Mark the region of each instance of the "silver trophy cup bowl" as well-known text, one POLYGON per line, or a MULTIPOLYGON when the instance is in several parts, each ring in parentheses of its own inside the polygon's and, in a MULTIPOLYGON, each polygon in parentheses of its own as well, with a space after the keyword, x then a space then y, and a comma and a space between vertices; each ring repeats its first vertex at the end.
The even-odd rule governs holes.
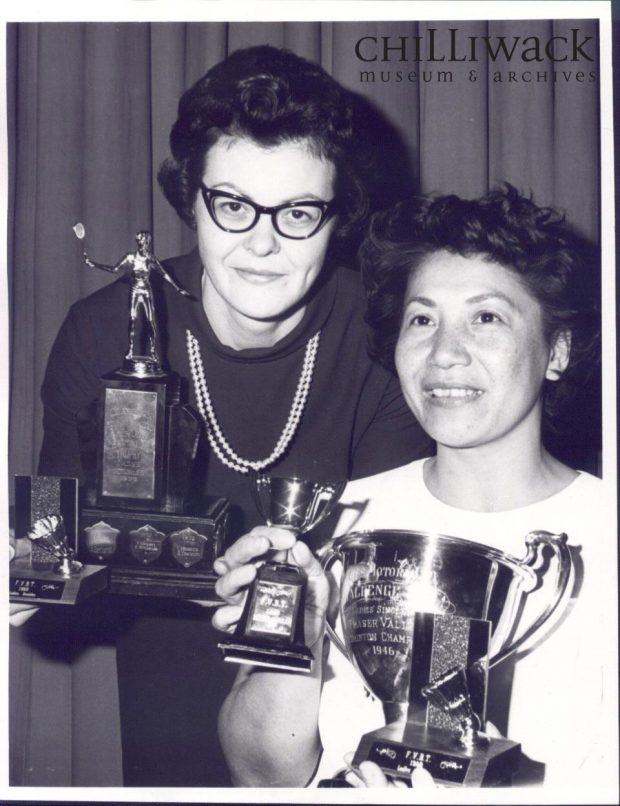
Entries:
POLYGON ((492 624, 488 666, 494 666, 516 651, 542 628, 561 601, 570 576, 571 562, 566 535, 556 535, 543 531, 530 532, 525 538, 526 552, 523 559, 517 559, 494 548, 453 537, 430 533, 400 530, 375 530, 349 534, 331 541, 321 553, 323 566, 327 569, 338 560, 342 564, 340 612, 344 641, 328 626, 330 637, 354 665, 373 694, 387 706, 407 704, 412 652, 415 652, 414 617, 415 613, 434 613, 488 621, 492 624), (541 609, 528 624, 522 624, 522 613, 527 595, 540 585, 548 591, 541 609), (544 547, 549 547, 558 562, 547 565, 556 569, 542 574, 537 570, 544 547))
POLYGON ((255 503, 258 510, 268 525, 289 529, 299 535, 309 532, 329 516, 344 490, 346 482, 332 482, 324 483, 314 482, 295 477, 282 477, 253 473, 250 480, 255 503))

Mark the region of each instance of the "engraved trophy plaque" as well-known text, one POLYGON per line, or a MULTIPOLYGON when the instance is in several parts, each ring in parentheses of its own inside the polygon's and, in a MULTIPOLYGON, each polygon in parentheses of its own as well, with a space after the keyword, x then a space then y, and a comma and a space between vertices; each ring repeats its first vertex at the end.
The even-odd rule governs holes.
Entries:
MULTIPOLYGON (((242 615, 233 636, 224 639, 218 644, 226 661, 273 667, 294 671, 309 672, 312 667, 313 657, 304 640, 304 608, 306 584, 305 574, 297 566, 284 562, 268 561, 257 570, 257 576, 249 590, 242 615)), ((320 484, 296 478, 253 474, 250 479, 257 506, 268 525, 289 529, 297 535, 307 533, 330 514, 343 491, 346 482, 320 484)))
MULTIPOLYGON (((83 253, 87 266, 115 273, 125 273, 130 277, 128 350, 119 368, 101 377, 101 391, 96 410, 83 412, 77 417, 87 492, 87 505, 82 511, 79 553, 81 560, 105 562, 110 570, 110 592, 201 599, 215 604, 213 561, 220 550, 228 524, 228 503, 224 498, 206 500, 192 495, 192 477, 200 436, 200 418, 184 400, 185 384, 175 372, 165 370, 160 351, 158 327, 151 277, 157 275, 183 297, 189 297, 153 254, 151 233, 142 230, 136 234, 137 250, 124 256, 115 266, 98 263, 83 253)), ((85 234, 83 224, 74 226, 75 235, 82 240, 85 234)))
POLYGON ((388 725, 363 736, 352 763, 358 765, 367 758, 378 764, 387 775, 408 780, 415 766, 425 767, 437 782, 450 786, 478 787, 509 784, 518 767, 521 746, 509 739, 484 735, 487 669, 505 659, 538 632, 560 604, 569 579, 571 560, 565 536, 537 530, 526 535, 527 554, 521 561, 487 546, 447 536, 418 532, 378 530, 351 534, 332 541, 322 553, 323 566, 329 568, 336 560, 342 563, 340 614, 344 643, 329 625, 329 635, 354 665, 370 691, 382 701, 388 725), (547 591, 544 604, 528 625, 520 622, 526 597, 536 586, 547 591), (555 555, 548 565, 538 563, 546 546, 555 555))
POLYGON ((16 536, 30 539, 30 553, 13 560, 10 565, 10 601, 15 603, 52 604, 75 604, 107 588, 108 582, 108 572, 105 567, 94 565, 85 565, 75 560, 78 501, 77 479, 43 476, 17 476, 15 480, 16 516, 16 536))

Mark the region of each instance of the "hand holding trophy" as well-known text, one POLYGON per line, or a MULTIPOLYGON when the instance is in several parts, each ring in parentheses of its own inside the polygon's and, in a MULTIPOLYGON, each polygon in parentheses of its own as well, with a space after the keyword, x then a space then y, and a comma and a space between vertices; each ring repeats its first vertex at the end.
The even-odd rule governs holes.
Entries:
MULTIPOLYGON (((297 565, 270 559, 261 566, 247 596, 243 612, 233 636, 222 640, 219 645, 225 660, 297 671, 308 672, 312 667, 313 657, 304 640, 304 625, 306 580, 304 572, 297 565)), ((257 506, 269 526, 276 526, 290 531, 297 537, 310 531, 331 513, 345 486, 344 482, 321 484, 292 477, 278 477, 254 473, 250 479, 257 506)))

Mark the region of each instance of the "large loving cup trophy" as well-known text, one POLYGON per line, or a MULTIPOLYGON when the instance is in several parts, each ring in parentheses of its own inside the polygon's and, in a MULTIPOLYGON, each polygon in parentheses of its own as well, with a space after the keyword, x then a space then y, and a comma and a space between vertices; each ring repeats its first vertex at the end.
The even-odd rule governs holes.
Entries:
POLYGON ((348 534, 335 540, 322 552, 323 567, 330 568, 337 559, 342 563, 340 616, 345 645, 330 626, 330 636, 358 670, 370 692, 383 702, 387 726, 363 736, 352 763, 356 765, 367 759, 375 762, 390 776, 408 779, 414 767, 422 766, 444 785, 481 786, 508 784, 518 765, 520 745, 508 739, 484 735, 487 670, 513 653, 538 632, 558 606, 567 586, 572 562, 565 536, 537 530, 526 535, 527 553, 521 561, 487 546, 447 536, 420 532, 378 530, 348 534), (535 587, 545 601, 524 625, 520 624, 526 600, 535 587), (555 558, 546 558, 550 548, 555 558))
MULTIPOLYGON (((313 656, 304 639, 304 610, 306 579, 302 570, 291 563, 272 561, 265 562, 258 570, 257 576, 248 593, 242 615, 233 636, 220 642, 219 646, 226 661, 273 667, 294 671, 308 672, 312 669, 313 656)), ((257 507, 268 525, 288 529, 298 536, 307 533, 321 522, 331 513, 345 486, 345 482, 323 484, 292 477, 279 477, 253 473, 250 479, 257 507)))

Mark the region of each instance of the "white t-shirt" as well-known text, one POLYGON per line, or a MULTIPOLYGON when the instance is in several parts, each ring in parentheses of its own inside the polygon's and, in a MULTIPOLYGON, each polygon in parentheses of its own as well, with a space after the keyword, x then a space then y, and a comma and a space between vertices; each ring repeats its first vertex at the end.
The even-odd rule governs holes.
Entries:
MULTIPOLYGON (((493 690, 511 686, 509 716, 498 724, 510 739, 520 742, 525 756, 545 765, 543 785, 574 793, 574 787, 587 788, 590 795, 617 787, 617 735, 616 672, 617 622, 615 516, 613 502, 606 502, 601 480, 582 472, 564 490, 542 501, 519 509, 491 514, 458 509, 442 503, 429 492, 423 480, 424 460, 348 484, 341 502, 348 507, 339 521, 338 533, 374 529, 405 529, 439 533, 490 545, 521 560, 526 555, 525 536, 534 529, 568 534, 571 552, 583 566, 583 576, 578 572, 570 581, 564 610, 518 654, 499 664, 489 675, 489 697, 493 699, 493 690)), ((343 766, 342 755, 356 748, 362 734, 385 724, 381 703, 369 697, 357 672, 335 647, 331 646, 320 705, 319 726, 324 752, 315 781, 332 775, 343 766)), ((530 767, 516 783, 538 782, 530 767)), ((529 595, 524 618, 536 607, 536 593, 529 595)), ((486 716, 493 720, 492 707, 486 716)))

